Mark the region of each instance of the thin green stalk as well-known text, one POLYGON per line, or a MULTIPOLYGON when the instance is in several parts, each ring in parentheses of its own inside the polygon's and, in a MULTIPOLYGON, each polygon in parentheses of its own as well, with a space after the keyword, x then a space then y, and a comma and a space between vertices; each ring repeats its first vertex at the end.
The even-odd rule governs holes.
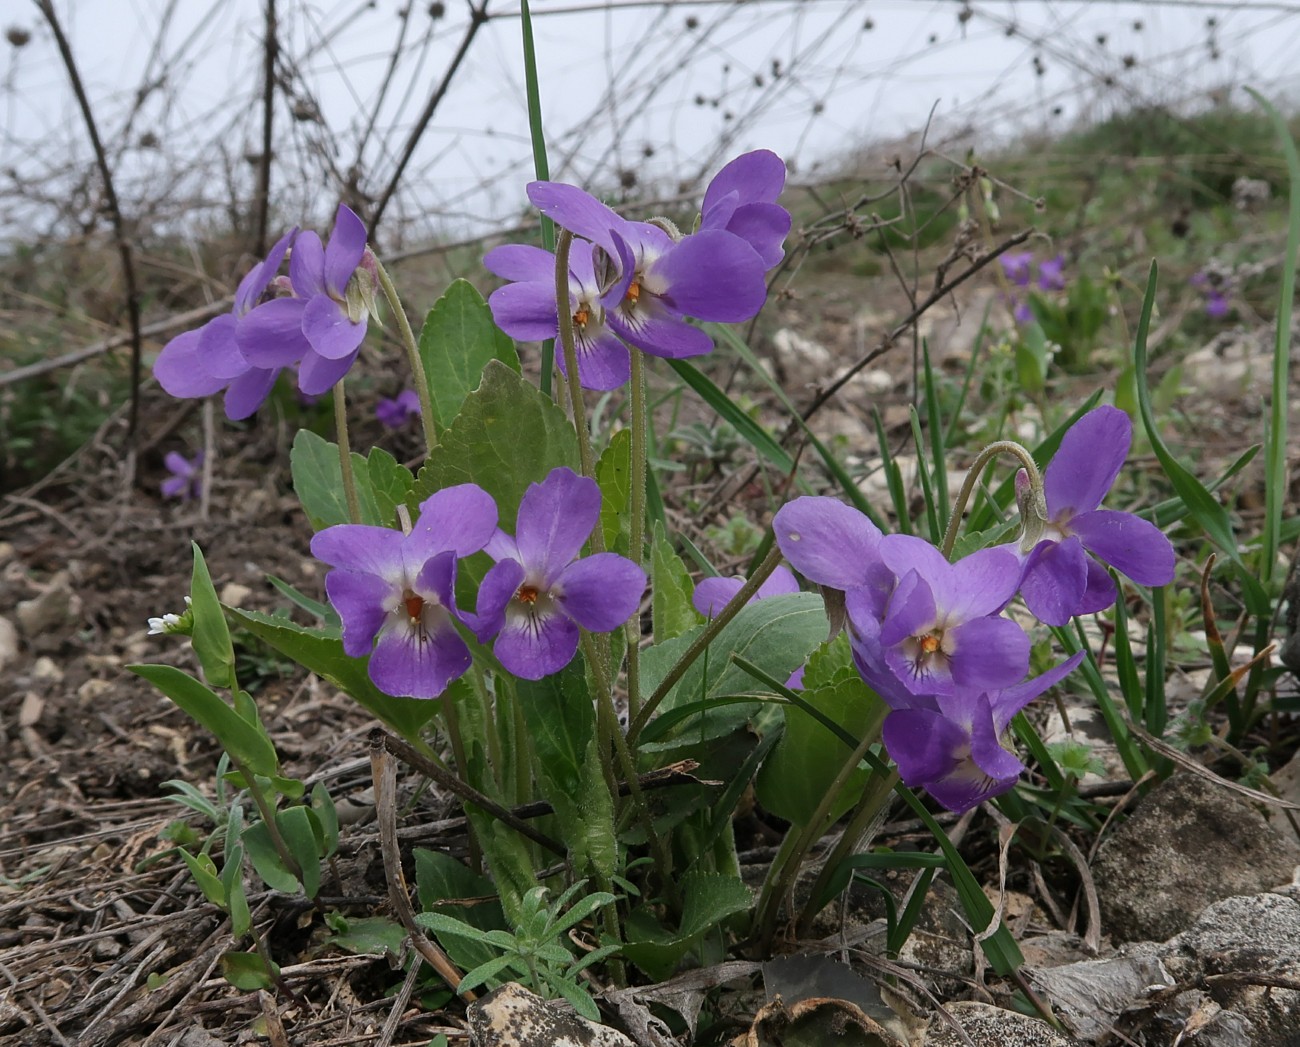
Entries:
POLYGON ((688 669, 753 596, 780 563, 782 556, 779 546, 774 543, 766 558, 754 571, 734 597, 727 603, 707 625, 678 661, 669 671, 641 709, 639 714, 632 722, 628 732, 628 743, 633 745, 659 705, 688 669))
MULTIPOLYGON (((469 762, 459 724, 459 719, 451 693, 447 692, 441 697, 448 735, 456 765, 456 774, 464 780, 469 782, 469 762)), ((467 819, 466 828, 468 840, 470 865, 477 872, 482 872, 483 855, 471 822, 467 819)))
MULTIPOLYGON (((647 458, 646 452, 647 432, 646 390, 643 357, 639 350, 631 348, 631 435, 630 462, 631 470, 629 555, 637 565, 642 563, 644 542, 647 458)), ((627 681, 629 721, 634 722, 640 713, 639 644, 641 639, 639 615, 634 614, 627 624, 627 681)))
MULTIPOLYGON (((942 551, 945 557, 951 556, 962 516, 982 470, 995 457, 1003 453, 1012 454, 1021 461, 1030 478, 1030 490, 1038 493, 1038 498, 1041 503, 1042 479, 1032 455, 1016 441, 1000 440, 986 446, 980 453, 966 475, 953 507, 944 536, 942 551)), ((1045 507, 1042 511, 1045 519, 1045 507)))
MULTIPOLYGON (((527 109, 535 175, 538 181, 549 181, 549 167, 541 115, 540 94, 529 0, 521 0, 520 9, 527 109)), ((539 391, 550 397, 554 357, 554 341, 550 339, 543 342, 539 391)), ((550 218, 542 216, 540 220, 541 242, 545 250, 553 250, 555 245, 554 225, 550 218)))
POLYGON ((341 475, 351 523, 356 524, 362 523, 359 503, 350 455, 344 382, 341 378, 333 387, 333 404, 337 443, 340 459, 341 475))
POLYGON ((376 260, 376 269, 381 288, 397 321, 402 343, 406 351, 421 409, 421 420, 424 433, 427 453, 431 453, 437 445, 437 433, 430 388, 417 341, 399 297, 396 288, 383 265, 376 260))
POLYGON ((561 230, 556 247, 556 261, 555 278, 558 325, 565 366, 574 427, 578 437, 579 458, 582 475, 595 479, 594 458, 591 446, 590 433, 586 418, 576 354, 573 318, 570 308, 569 273, 569 258, 573 234, 567 230, 561 230))

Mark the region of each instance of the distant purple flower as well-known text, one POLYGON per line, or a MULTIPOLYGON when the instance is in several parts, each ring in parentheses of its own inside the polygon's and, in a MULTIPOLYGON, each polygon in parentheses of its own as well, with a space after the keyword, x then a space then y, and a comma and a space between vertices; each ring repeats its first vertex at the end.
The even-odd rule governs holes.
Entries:
POLYGON ((558 672, 574 658, 580 640, 579 627, 595 633, 615 629, 635 613, 646 585, 646 574, 632 561, 612 553, 600 553, 579 559, 580 550, 599 520, 600 492, 595 482, 564 467, 553 469, 543 482, 530 485, 519 505, 515 538, 498 529, 485 550, 497 561, 481 582, 473 628, 481 643, 495 636, 494 654, 503 666, 517 677, 533 680, 558 672))
POLYGON ((562 183, 535 182, 528 185, 529 200, 556 223, 604 249, 608 273, 601 281, 601 302, 609 328, 623 340, 649 354, 669 358, 687 358, 710 352, 714 343, 708 334, 688 322, 687 317, 716 322, 741 322, 756 315, 766 300, 765 265, 757 250, 746 239, 720 228, 704 229, 675 241, 667 232, 653 224, 627 221, 584 191, 562 183))
POLYGON ((290 280, 295 295, 301 300, 300 327, 313 351, 302 362, 298 379, 303 393, 320 394, 335 385, 352 366, 366 333, 369 313, 368 300, 373 297, 375 278, 366 265, 366 229, 360 218, 344 204, 339 205, 327 246, 314 231, 305 231, 299 236, 290 259, 290 280))
POLYGON ((1174 576, 1175 556, 1168 538, 1151 523, 1129 513, 1098 508, 1119 473, 1131 444, 1132 424, 1126 413, 1112 406, 1101 406, 1087 413, 1067 431, 1043 478, 1048 520, 1043 537, 1026 556, 1016 545, 1005 546, 1024 560, 1019 592, 1030 611, 1048 625, 1064 625, 1074 615, 1093 613, 1113 605, 1117 595, 1115 584, 1101 563, 1109 564, 1139 584, 1150 586, 1166 585, 1174 576))
POLYGON ((379 689, 392 696, 430 698, 438 696, 471 665, 471 654, 452 622, 462 617, 453 602, 457 560, 483 549, 496 529, 497 509, 490 495, 472 483, 442 489, 420 504, 420 514, 410 534, 370 525, 335 525, 319 532, 311 541, 312 554, 335 569, 326 575, 326 593, 343 621, 343 650, 352 657, 370 656, 369 675, 379 689))
POLYGON ((154 373, 165 392, 180 398, 204 397, 225 389, 225 413, 234 421, 252 416, 268 396, 281 369, 308 354, 311 348, 301 330, 302 305, 294 299, 278 298, 261 302, 297 234, 296 228, 285 234, 273 247, 267 257, 240 280, 231 311, 216 317, 199 329, 182 333, 168 342, 154 363, 154 373))
MULTIPOLYGON (((511 337, 523 341, 538 341, 559 337, 555 287, 555 256, 535 246, 511 244, 492 249, 482 260, 489 271, 512 282, 494 291, 488 299, 496 324, 511 337)), ((570 247, 569 274, 570 305, 580 382, 587 389, 608 390, 622 386, 630 376, 629 349, 607 327, 593 257, 595 245, 576 238, 570 247)), ((562 372, 567 371, 562 352, 557 351, 556 358, 562 372)))
POLYGON ((1203 304, 1206 315, 1212 319, 1223 319, 1230 311, 1229 295, 1231 282, 1230 276, 1218 269, 1198 271, 1189 279, 1189 283, 1200 291, 1204 299, 1203 304))
POLYGON ((200 497, 202 489, 202 451, 197 451, 192 461, 175 451, 165 454, 164 465, 172 475, 162 481, 160 487, 162 496, 168 498, 178 498, 183 500, 200 497))
POLYGON ((1023 325, 1033 322, 1035 318, 1033 310, 1029 302, 1018 299, 1012 299, 1013 305, 1013 317, 1018 324, 1023 325))
POLYGON ((935 708, 896 708, 887 715, 882 728, 882 741, 908 787, 923 788, 946 809, 960 813, 1012 788, 1025 767, 1019 758, 1003 746, 1001 740, 1015 714, 1078 666, 1084 655, 1079 653, 1038 677, 1000 690, 988 691, 963 688, 935 698, 935 708))
POLYGON ((1053 258, 1039 263, 1037 287, 1043 291, 1059 291, 1064 289, 1066 285, 1064 274, 1064 269, 1066 262, 1064 255, 1059 254, 1053 258))
POLYGON ((713 179, 706 190, 703 201, 700 230, 723 229, 742 238, 754 248, 768 271, 778 265, 784 256, 783 242, 791 227, 791 217, 788 211, 776 203, 787 179, 785 164, 777 154, 767 150, 757 150, 737 157, 724 166, 713 179))
POLYGON ((1029 251, 1007 252, 999 256, 998 260, 1008 281, 1015 286, 1022 287, 1027 287, 1031 280, 1031 269, 1033 261, 1033 254, 1029 251))
MULTIPOLYGON (((716 615, 741 589, 745 583, 745 579, 715 576, 702 579, 695 587, 692 597, 693 606, 702 615, 710 618, 716 615)), ((772 596, 799 592, 799 585, 792 572, 782 565, 778 565, 773 572, 760 586, 750 601, 751 603, 772 596)))
POLYGON ((420 417, 421 407, 418 395, 415 390, 403 389, 395 399, 380 398, 375 405, 375 415, 384 426, 391 429, 401 428, 412 419, 420 417))
POLYGON ((1205 309, 1206 315, 1213 319, 1221 319, 1229 313, 1229 304, 1225 295, 1222 291, 1215 289, 1206 292, 1205 301, 1205 309))

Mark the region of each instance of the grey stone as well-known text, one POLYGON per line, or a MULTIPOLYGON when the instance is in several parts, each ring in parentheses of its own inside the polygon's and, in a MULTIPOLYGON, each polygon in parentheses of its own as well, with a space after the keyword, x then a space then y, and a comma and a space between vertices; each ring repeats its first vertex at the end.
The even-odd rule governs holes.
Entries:
POLYGON ((507 983, 471 1004, 467 1010, 472 1043, 477 1047, 635 1047, 627 1037, 611 1028, 596 1024, 546 1001, 517 983, 507 983))
POLYGON ((17 631, 13 625, 8 619, 0 617, 0 671, 17 662, 19 652, 19 639, 17 631))
POLYGON ((1080 1037, 1091 1040, 1099 1039, 1108 1033, 1122 1012, 1142 998, 1149 988, 1172 986, 1173 979, 1156 954, 1154 946, 1142 942, 1143 947, 1133 950, 1124 956, 1073 963, 1056 968, 1034 970, 1029 973, 1030 979, 1066 1024, 1080 1037))
POLYGON ((1207 904, 1236 895, 1254 895, 1290 881, 1295 868, 1284 840, 1256 810, 1223 789, 1198 776, 1183 774, 1168 779, 1148 795, 1134 815, 1103 842, 1092 868, 1101 902, 1104 929, 1117 941, 1165 940, 1190 927, 1207 904))
MULTIPOLYGON (((1084 1047, 1084 1041, 1058 1033, 1041 1020, 986 1004, 974 1002, 963 1002, 949 1005, 946 1009, 976 1047, 1084 1047)), ((958 1047, 965 1042, 942 1016, 936 1013, 931 1019, 926 1035, 925 1047, 958 1047)))

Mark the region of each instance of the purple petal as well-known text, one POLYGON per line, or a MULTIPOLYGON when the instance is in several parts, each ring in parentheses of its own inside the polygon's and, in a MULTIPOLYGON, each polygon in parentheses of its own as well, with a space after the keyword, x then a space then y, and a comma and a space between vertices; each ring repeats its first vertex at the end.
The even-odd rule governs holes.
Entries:
POLYGON ((167 498, 187 498, 191 483, 190 477, 185 476, 172 476, 163 480, 160 485, 160 493, 167 498))
POLYGON ((419 569, 411 589, 429 604, 434 603, 449 611, 454 617, 458 617, 454 594, 458 558, 456 552, 448 551, 434 555, 419 569))
MULTIPOLYGON (((983 773, 998 782, 1015 781, 1024 770, 1024 764, 1018 757, 1002 746, 1000 739, 1000 732, 996 731, 989 696, 981 693, 976 700, 971 722, 971 758, 983 773)), ((940 698, 941 711, 945 708, 945 703, 952 700, 940 698)))
POLYGON ((565 466, 552 470, 542 482, 530 484, 520 503, 516 533, 516 541, 521 560, 540 588, 548 589, 564 567, 576 557, 599 519, 600 491, 594 480, 580 476, 565 466))
POLYGON ((996 689, 1012 685, 1023 679, 1028 670, 1030 646, 1029 637, 1017 623, 1009 619, 991 616, 972 620, 948 631, 946 638, 951 641, 950 667, 954 683, 975 689, 996 689))
MULTIPOLYGON (((554 284, 556 265, 555 255, 539 247, 521 244, 506 244, 493 249, 484 256, 483 263, 488 270, 498 276, 511 281, 546 283, 554 284)), ((571 254, 578 254, 581 245, 575 243, 571 247, 571 254)))
POLYGON ((419 516, 410 535, 404 539, 403 556, 408 566, 417 568, 431 557, 448 550, 461 557, 480 551, 486 546, 496 529, 498 516, 497 506, 491 496, 476 484, 466 483, 439 490, 419 505, 419 516))
POLYGON ((500 561, 504 559, 511 559, 522 562, 515 539, 498 527, 482 550, 495 561, 500 561))
POLYGON ((403 535, 399 531, 371 525, 341 524, 322 529, 310 541, 310 551, 314 557, 331 566, 349 571, 375 575, 394 585, 404 584, 402 547, 403 535))
POLYGON ((198 350, 205 372, 226 381, 236 378, 248 371, 250 364, 240 351, 236 335, 238 321, 233 314, 227 313, 214 318, 201 328, 198 350))
POLYGON ((763 202, 774 204, 784 187, 786 176, 786 166, 777 154, 768 150, 756 150, 738 156, 725 165, 714 177, 706 190, 703 201, 702 210, 709 211, 721 197, 734 191, 743 203, 763 202))
POLYGON ((1006 730, 1012 718, 1030 702, 1056 684, 1076 668, 1085 657, 1084 652, 1078 652, 1060 664, 1032 679, 994 693, 991 698, 994 728, 999 735, 1006 730))
POLYGON ((271 249, 266 258, 256 266, 242 279, 235 294, 233 312, 238 316, 242 316, 254 308, 278 271, 285 255, 297 234, 296 226, 281 237, 271 249))
POLYGON ((334 224, 324 255, 324 275, 327 288, 340 297, 344 294, 347 284, 362 258, 366 245, 366 227, 356 214, 344 204, 340 204, 337 210, 334 224))
POLYGON ((259 409, 269 395, 279 374, 279 369, 269 369, 251 368, 233 380, 228 387, 224 401, 224 411, 230 420, 240 420, 249 417, 259 409))
POLYGON ((681 313, 706 321, 738 322, 750 319, 759 312, 766 300, 765 266, 755 249, 739 237, 720 230, 703 230, 680 241, 650 266, 649 275, 667 286, 662 295, 681 313))
POLYGON ((952 566, 934 545, 916 536, 900 534, 889 534, 882 538, 879 548, 879 557, 894 574, 901 577, 910 570, 914 570, 931 585, 934 590, 947 590, 951 588, 948 577, 952 571, 952 566))
POLYGON ((303 359, 298 370, 298 382, 300 391, 305 395, 314 397, 319 396, 328 391, 344 377, 356 361, 358 354, 355 352, 339 359, 328 359, 310 351, 303 359))
POLYGON ((370 654, 374 641, 400 594, 392 583, 376 574, 336 568, 326 575, 326 593, 331 604, 338 612, 343 624, 343 645, 345 653, 354 658, 370 654))
POLYGON ((882 726, 882 739, 890 756, 897 765, 902 779, 908 786, 923 787, 951 772, 957 762, 955 754, 965 747, 969 740, 967 733, 949 720, 935 712, 918 709, 897 709, 887 715, 882 726))
POLYGON ((1061 542, 1043 541, 1035 548, 1027 561, 1019 592, 1029 610, 1044 623, 1054 626, 1064 626, 1078 610, 1087 586, 1087 559, 1080 541, 1073 536, 1061 542))
POLYGON ((880 631, 880 640, 883 646, 891 648, 909 638, 918 636, 935 628, 937 624, 937 610, 933 592, 930 586, 917 570, 911 569, 899 578, 880 631))
POLYGON ((1118 594, 1115 582, 1106 569, 1096 560, 1087 558, 1088 576, 1087 588, 1075 614, 1091 614, 1107 609, 1115 603, 1118 594))
POLYGON ((201 365, 198 349, 201 338, 201 329, 182 333, 169 341, 163 348, 154 364, 153 371, 161 386, 169 395, 180 398, 191 398, 208 396, 224 387, 224 381, 209 374, 201 365))
POLYGON ((1044 485, 1049 519, 1057 521, 1096 509, 1116 478, 1130 447, 1132 426, 1127 414, 1115 407, 1104 405, 1087 413, 1064 434, 1059 448, 1046 470, 1044 485))
POLYGON ((725 225, 726 231, 743 239, 759 254, 765 270, 769 270, 779 264, 784 256, 783 243, 793 223, 788 211, 775 204, 755 203, 740 206, 725 225))
POLYGON ((299 298, 280 298, 261 304, 239 319, 235 334, 239 349, 248 363, 255 367, 266 369, 281 368, 297 362, 312 350, 302 330, 305 303, 299 298))
POLYGON ((627 558, 611 553, 598 553, 571 563, 563 569, 551 588, 552 594, 563 611, 581 626, 591 632, 606 632, 617 628, 636 612, 646 585, 646 576, 643 570, 627 558))
POLYGON ((701 580, 696 586, 692 595, 692 603, 697 612, 706 617, 714 617, 740 590, 744 584, 744 579, 725 577, 708 577, 701 580))
POLYGON ((525 574, 522 564, 512 559, 502 559, 491 567, 480 584, 477 596, 476 615, 466 618, 480 643, 486 643, 501 630, 505 622, 506 608, 524 580, 525 574))
POLYGON ((312 348, 319 355, 328 359, 342 359, 356 351, 364 339, 367 328, 366 320, 353 323, 339 304, 327 295, 317 295, 307 300, 302 317, 302 329, 312 348))
POLYGON ((178 452, 172 451, 166 453, 164 457, 164 464, 167 469, 178 477, 188 479, 196 473, 198 463, 197 459, 193 463, 178 452))
POLYGON ((579 627, 555 606, 539 611, 536 605, 528 610, 516 610, 514 606, 508 609, 505 623, 498 635, 493 648, 495 656, 508 671, 520 678, 535 680, 560 670, 570 662, 577 650, 579 639, 579 627))
POLYGON ((295 294, 303 298, 308 298, 327 293, 325 282, 325 250, 319 237, 314 231, 308 230, 301 233, 295 240, 290 258, 290 280, 295 294))
POLYGON ((881 532, 867 517, 854 508, 829 497, 804 496, 789 502, 778 511, 773 522, 777 542, 784 556, 796 570, 813 583, 847 591, 870 585, 874 574, 872 568, 881 564, 879 551, 881 532))
POLYGON ((442 608, 427 608, 424 617, 424 629, 417 629, 404 616, 382 633, 369 662, 369 673, 374 683, 388 695, 420 698, 433 698, 441 694, 451 682, 465 673, 472 661, 469 650, 452 625, 448 612, 442 608))
POLYGON ((558 323, 554 287, 541 283, 509 283, 493 292, 488 300, 496 325, 509 336, 521 341, 540 341, 558 336, 558 323))
POLYGON ((1009 602, 1015 594, 1020 577, 1020 565, 1016 556, 1003 548, 994 547, 977 551, 950 565, 943 586, 936 586, 938 601, 945 611, 950 622, 964 621, 997 612, 1009 602))
POLYGON ((528 184, 527 193, 534 206, 562 227, 602 247, 612 255, 616 253, 610 230, 620 229, 628 223, 607 206, 579 188, 562 183, 538 181, 528 184))
POLYGON ((1132 514, 1113 510, 1097 510, 1075 516, 1069 526, 1091 553, 1141 585, 1156 586, 1168 584, 1174 578, 1175 556, 1170 541, 1155 525, 1132 514))
POLYGON ((650 355, 673 359, 687 358, 706 354, 713 349, 713 341, 707 333, 668 312, 665 308, 653 306, 647 302, 647 296, 643 296, 641 304, 635 317, 629 319, 616 312, 607 313, 608 324, 621 338, 650 355))
MULTIPOLYGON (((581 387, 592 390, 605 391, 619 388, 630 379, 630 354, 627 346, 612 334, 603 333, 593 339, 582 334, 574 339, 581 387)), ((561 372, 568 375, 563 352, 557 351, 556 360, 561 372)))

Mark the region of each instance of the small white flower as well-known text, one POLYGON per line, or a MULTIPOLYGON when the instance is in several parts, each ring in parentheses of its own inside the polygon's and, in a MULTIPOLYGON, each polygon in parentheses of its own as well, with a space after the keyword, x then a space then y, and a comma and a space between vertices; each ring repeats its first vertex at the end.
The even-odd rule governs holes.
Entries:
MULTIPOLYGON (((188 632, 190 623, 188 620, 183 620, 183 616, 173 613, 167 613, 160 617, 150 617, 147 622, 148 626, 148 635, 159 635, 180 632, 188 632)), ((185 596, 184 599, 187 606, 185 616, 189 616, 189 609, 192 604, 191 596, 185 596)))

